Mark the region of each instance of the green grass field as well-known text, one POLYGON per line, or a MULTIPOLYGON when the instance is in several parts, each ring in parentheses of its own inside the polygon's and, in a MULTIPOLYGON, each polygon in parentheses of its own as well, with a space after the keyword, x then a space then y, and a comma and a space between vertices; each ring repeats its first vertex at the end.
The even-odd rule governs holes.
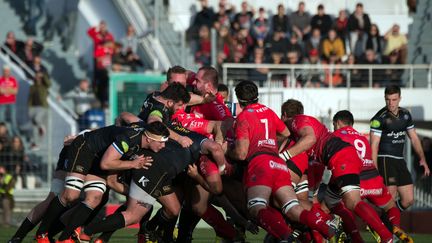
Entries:
MULTIPOLYGON (((136 237, 135 235, 137 231, 136 229, 124 229, 115 233, 110 243, 136 242, 136 237)), ((194 242, 199 243, 210 243, 215 242, 215 234, 213 230, 207 229, 196 229, 194 233, 194 242)), ((14 234, 16 228, 6 228, 2 227, 4 228, 0 228, 0 243, 6 243, 10 236, 14 234)), ((251 243, 261 243, 263 239, 265 234, 264 230, 260 229, 260 234, 256 235, 247 234, 247 241, 251 243)), ((418 234, 413 236, 415 243, 432 243, 432 235, 420 235, 418 234)), ((363 233, 363 237, 367 243, 371 243, 375 242, 369 233, 363 233)), ((27 243, 34 242, 32 238, 34 234, 32 233, 22 242, 27 243)))

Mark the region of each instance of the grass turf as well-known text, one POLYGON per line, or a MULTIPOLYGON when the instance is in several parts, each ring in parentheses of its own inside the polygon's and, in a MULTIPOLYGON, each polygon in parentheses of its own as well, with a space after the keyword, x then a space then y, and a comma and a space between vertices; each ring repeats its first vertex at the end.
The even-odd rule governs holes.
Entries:
MULTIPOLYGON (((111 239, 110 243, 136 242, 136 237, 137 229, 123 229, 116 232, 111 239)), ((193 242, 200 243, 209 243, 216 242, 215 239, 216 239, 214 231, 210 229, 196 229, 194 232, 194 238, 193 242)), ((17 228, 11 227, 5 228, 7 227, 0 226, 0 242, 6 242, 13 235, 17 228)), ((428 235, 417 234, 412 236, 415 243, 432 243, 432 234, 428 235)), ((261 243, 263 239, 265 234, 264 230, 260 229, 260 233, 257 235, 247 234, 247 241, 251 243, 261 243)), ((366 243, 373 243, 375 242, 369 233, 365 232, 362 235, 366 243)), ((34 231, 22 242, 26 243, 30 243, 34 242, 33 239, 34 231)))

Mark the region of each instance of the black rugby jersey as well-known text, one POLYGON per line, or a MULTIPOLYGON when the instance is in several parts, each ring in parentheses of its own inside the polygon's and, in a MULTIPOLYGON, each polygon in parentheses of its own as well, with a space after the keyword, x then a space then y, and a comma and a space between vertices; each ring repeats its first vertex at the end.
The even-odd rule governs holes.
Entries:
POLYGON ((123 156, 137 152, 141 147, 142 134, 145 128, 140 128, 120 127, 113 125, 104 127, 84 134, 84 137, 90 149, 100 158, 102 157, 107 148, 111 145, 123 156))
POLYGON ((409 130, 414 128, 414 126, 410 112, 406 109, 399 107, 398 114, 397 116, 392 113, 385 107, 384 107, 371 119, 370 130, 381 137, 379 146, 378 155, 380 157, 392 157, 401 159, 403 158, 404 146, 406 138, 406 132, 409 130))
POLYGON ((157 91, 150 94, 148 95, 143 104, 141 108, 141 110, 138 116, 141 119, 145 122, 147 122, 148 117, 151 115, 159 116, 162 120, 162 121, 165 125, 169 125, 171 118, 172 115, 168 108, 162 103, 156 100, 155 97, 159 96, 161 92, 157 91))

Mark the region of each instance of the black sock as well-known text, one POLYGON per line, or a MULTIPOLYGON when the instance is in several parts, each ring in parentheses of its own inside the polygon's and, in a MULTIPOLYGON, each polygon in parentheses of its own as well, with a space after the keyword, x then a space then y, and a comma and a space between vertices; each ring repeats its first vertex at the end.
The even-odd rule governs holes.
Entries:
POLYGON ((184 205, 181 211, 178 226, 178 236, 176 242, 180 243, 184 243, 191 242, 192 240, 192 235, 195 228, 201 218, 194 213, 190 205, 184 205))
MULTIPOLYGON (((102 240, 104 242, 109 242, 109 241, 111 237, 115 231, 115 230, 111 231, 108 231, 104 232, 98 237, 97 238, 102 240)), ((115 214, 119 214, 127 209, 127 207, 126 203, 123 203, 119 208, 118 207, 114 213, 115 214)))
POLYGON ((148 213, 145 214, 140 221, 140 225, 139 234, 144 234, 146 229, 146 226, 150 218, 153 211, 153 207, 152 206, 148 213))
POLYGON ((56 219, 49 229, 48 231, 48 235, 49 237, 53 237, 62 231, 65 227, 65 226, 61 221, 60 219, 56 219))
POLYGON ((101 232, 114 231, 125 227, 125 221, 122 213, 116 213, 107 217, 103 220, 98 222, 95 222, 90 225, 85 227, 84 232, 85 234, 90 235, 101 232))
POLYGON ((58 240, 61 241, 65 240, 72 236, 73 233, 76 228, 83 225, 89 217, 93 211, 93 209, 83 202, 81 202, 74 208, 74 212, 67 221, 64 221, 66 227, 63 231, 58 240))
POLYGON ((146 225, 146 229, 150 230, 151 231, 155 231, 161 224, 162 223, 166 222, 166 220, 163 220, 167 217, 164 217, 163 213, 163 209, 161 207, 157 212, 155 216, 148 221, 146 225))
POLYGON ((60 217, 60 215, 66 211, 67 209, 66 205, 63 205, 63 204, 58 196, 57 195, 50 203, 46 211, 46 213, 42 219, 41 223, 38 230, 37 231, 37 235, 41 235, 42 234, 47 233, 50 227, 55 220, 60 217))
POLYGON ((24 239, 29 232, 33 230, 36 225, 34 224, 26 217, 25 219, 20 226, 12 238, 17 238, 24 239))
POLYGON ((172 242, 173 240, 173 232, 177 221, 177 217, 173 218, 168 220, 166 223, 161 226, 161 227, 163 231, 163 238, 162 236, 163 242, 172 242))
POLYGON ((402 205, 401 199, 400 199, 396 201, 396 204, 400 211, 402 212, 406 210, 407 208, 402 205))

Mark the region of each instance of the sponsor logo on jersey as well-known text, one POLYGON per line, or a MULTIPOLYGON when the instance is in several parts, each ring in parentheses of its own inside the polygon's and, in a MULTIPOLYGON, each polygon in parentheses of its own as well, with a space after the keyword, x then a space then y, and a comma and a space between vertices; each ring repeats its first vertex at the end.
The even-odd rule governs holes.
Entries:
POLYGON ((287 168, 286 164, 281 164, 276 162, 272 160, 270 160, 269 163, 269 165, 271 169, 275 169, 282 170, 288 172, 288 168, 287 168))
POLYGON ((408 120, 409 118, 408 114, 405 114, 404 117, 405 120, 408 120))
POLYGON ((250 108, 246 110, 249 112, 254 112, 254 110, 250 108))
POLYGON ((379 128, 381 124, 380 121, 376 120, 372 120, 370 126, 373 128, 379 128))
POLYGON ((406 134, 406 132, 404 131, 396 132, 392 131, 386 135, 389 137, 393 137, 395 139, 399 138, 399 137, 407 135, 406 134))
POLYGON ((146 186, 149 181, 145 176, 142 176, 138 182, 139 184, 140 182, 142 186, 145 187, 146 187, 146 186))
POLYGON ((260 108, 255 110, 257 113, 264 112, 268 110, 270 108, 266 107, 262 107, 260 108))
POLYGON ((127 152, 129 150, 129 146, 125 141, 121 141, 122 149, 123 147, 124 152, 127 152))
POLYGON ((382 188, 376 189, 365 189, 361 188, 360 190, 361 196, 378 196, 382 195, 382 188))
POLYGON ((268 145, 275 146, 276 144, 274 139, 267 139, 265 140, 259 140, 258 142, 258 146, 263 146, 268 145))

